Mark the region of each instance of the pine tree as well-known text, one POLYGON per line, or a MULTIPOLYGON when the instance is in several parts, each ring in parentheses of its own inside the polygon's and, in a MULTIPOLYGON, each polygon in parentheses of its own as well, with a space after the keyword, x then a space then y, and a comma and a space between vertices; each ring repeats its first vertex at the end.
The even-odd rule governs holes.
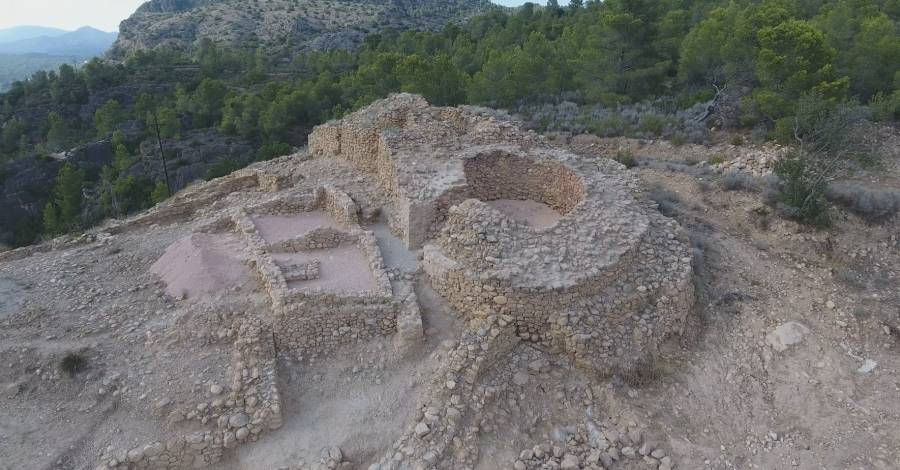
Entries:
POLYGON ((54 191, 54 204, 57 210, 57 229, 67 230, 76 227, 80 221, 81 211, 83 200, 84 176, 84 171, 77 168, 70 164, 66 164, 61 169, 57 177, 56 185, 54 191))
POLYGON ((170 195, 166 183, 162 181, 158 181, 155 186, 151 194, 151 198, 153 202, 157 204, 167 199, 170 195))
POLYGON ((45 206, 43 212, 43 232, 50 235, 54 235, 59 233, 62 231, 60 225, 57 208, 52 202, 48 202, 45 206))
POLYGON ((94 119, 95 126, 99 135, 104 136, 116 130, 116 128, 125 118, 122 108, 119 102, 115 100, 109 100, 95 112, 94 119))

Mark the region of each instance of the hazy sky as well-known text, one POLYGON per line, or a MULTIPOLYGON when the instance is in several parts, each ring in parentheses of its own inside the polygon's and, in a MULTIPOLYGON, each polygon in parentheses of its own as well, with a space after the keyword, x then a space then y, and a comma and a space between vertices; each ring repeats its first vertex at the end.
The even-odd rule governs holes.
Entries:
MULTIPOLYGON (((24 25, 36 25, 54 27, 70 30, 87 25, 106 31, 116 31, 120 22, 131 14, 145 0, 0 0, 0 28, 24 25)), ((510 6, 523 4, 526 0, 493 0, 497 3, 510 6)), ((545 0, 531 0, 535 3, 545 3, 545 0)), ((569 0, 560 0, 560 4, 567 4, 569 0)))
POLYGON ((145 0, 0 0, 0 28, 23 25, 36 25, 54 27, 70 30, 83 26, 90 26, 106 31, 117 31, 119 23, 130 15, 145 0))

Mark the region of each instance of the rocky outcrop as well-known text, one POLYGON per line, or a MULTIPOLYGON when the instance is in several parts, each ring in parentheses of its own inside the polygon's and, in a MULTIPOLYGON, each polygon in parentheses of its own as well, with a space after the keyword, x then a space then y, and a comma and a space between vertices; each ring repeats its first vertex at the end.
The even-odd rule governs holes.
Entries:
POLYGON ((264 2, 237 0, 154 0, 144 4, 129 18, 122 22, 119 36, 110 53, 114 57, 123 57, 138 50, 155 48, 163 46, 186 50, 193 48, 205 37, 223 44, 244 47, 262 46, 288 54, 302 50, 325 50, 354 47, 359 44, 366 34, 389 27, 400 29, 437 29, 450 22, 458 22, 494 7, 488 0, 435 0, 419 1, 397 0, 326 0, 314 2, 278 0, 264 2))

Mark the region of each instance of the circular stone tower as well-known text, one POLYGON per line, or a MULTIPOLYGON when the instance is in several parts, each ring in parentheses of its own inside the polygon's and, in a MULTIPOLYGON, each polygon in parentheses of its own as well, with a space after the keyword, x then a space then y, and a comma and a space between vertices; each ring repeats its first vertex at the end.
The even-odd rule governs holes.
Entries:
POLYGON ((609 160, 588 159, 550 148, 524 148, 496 146, 467 152, 464 164, 469 199, 450 208, 440 236, 424 248, 424 265, 435 289, 465 317, 499 314, 513 316, 519 336, 570 356, 578 366, 603 374, 627 370, 650 359, 665 336, 680 333, 694 300, 689 238, 675 221, 665 217, 641 196, 634 178, 620 165, 609 160), (553 208, 561 217, 551 226, 535 227, 496 208, 492 200, 533 201, 553 208))

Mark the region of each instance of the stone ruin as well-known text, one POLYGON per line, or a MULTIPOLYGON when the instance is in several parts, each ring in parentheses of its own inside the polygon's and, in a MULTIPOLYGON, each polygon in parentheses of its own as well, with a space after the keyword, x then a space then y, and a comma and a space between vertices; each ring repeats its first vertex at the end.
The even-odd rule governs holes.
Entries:
POLYGON ((691 247, 685 232, 647 200, 634 177, 615 161, 576 155, 551 146, 541 136, 521 130, 514 122, 486 115, 475 109, 431 107, 421 96, 399 94, 315 129, 309 139, 309 155, 280 161, 277 165, 249 168, 199 187, 144 215, 108 229, 114 233, 195 214, 197 233, 236 233, 243 245, 247 264, 267 295, 270 311, 242 322, 229 369, 234 377, 229 397, 216 409, 192 414, 208 427, 191 434, 129 450, 108 449, 101 458, 100 470, 201 468, 218 462, 224 452, 278 429, 282 424, 276 361, 279 356, 300 360, 378 336, 393 337, 398 350, 415 350, 425 337, 414 283, 423 277, 467 325, 446 362, 434 374, 428 400, 436 405, 427 425, 415 422, 369 469, 463 468, 474 464, 473 457, 454 449, 467 439, 461 424, 478 406, 466 403, 481 376, 522 341, 568 358, 588 373, 606 375, 627 372, 652 361, 663 339, 681 333, 694 302, 691 247), (401 275, 386 264, 371 226, 380 211, 402 245, 418 253, 417 271, 401 275), (367 183, 364 189, 322 181, 312 189, 299 172, 333 167, 333 174, 351 173, 367 183), (271 237, 262 226, 265 216, 297 218, 307 224, 283 237, 271 237), (238 208, 217 204, 231 192, 257 190, 263 195, 257 203, 238 208), (365 271, 365 279, 352 286, 318 281, 347 275, 347 270, 365 271), (335 250, 353 250, 357 265, 334 264, 335 250))
POLYGON ((424 268, 434 288, 466 319, 499 315, 513 316, 518 336, 571 356, 578 365, 599 373, 611 373, 645 361, 663 337, 679 332, 693 303, 691 249, 687 237, 674 220, 664 217, 641 197, 635 181, 618 163, 579 156, 550 147, 537 135, 523 132, 509 122, 486 118, 462 108, 431 108, 420 96, 399 95, 340 120, 318 127, 310 137, 310 151, 314 157, 345 159, 367 174, 390 197, 390 227, 412 248, 424 247, 424 268), (491 205, 491 201, 533 201, 553 209, 561 218, 549 227, 536 227, 491 205))

